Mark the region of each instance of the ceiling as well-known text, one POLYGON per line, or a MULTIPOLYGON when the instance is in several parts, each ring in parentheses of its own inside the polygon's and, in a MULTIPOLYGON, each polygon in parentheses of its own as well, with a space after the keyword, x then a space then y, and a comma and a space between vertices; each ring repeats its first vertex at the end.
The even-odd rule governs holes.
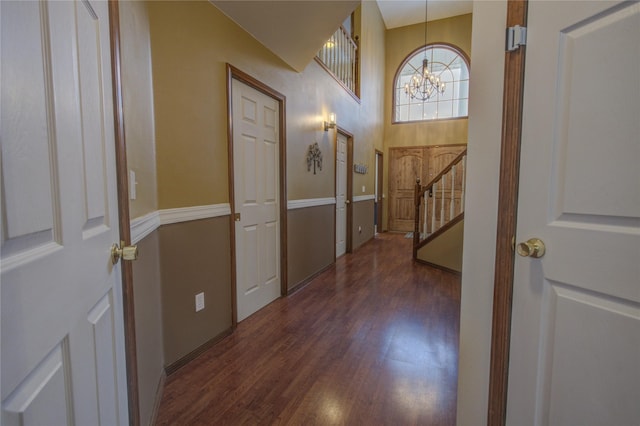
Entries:
POLYGON ((296 0, 275 1, 271 0, 210 0, 214 5, 295 70, 299 72, 303 71, 322 46, 360 3, 360 0, 326 0, 318 1, 296 0))
MULTIPOLYGON (((326 40, 338 29, 341 24, 360 4, 360 0, 209 0, 216 7, 296 71, 302 72, 313 59, 326 40)), ((424 22, 425 6, 424 0, 363 0, 377 2, 387 29, 424 22)), ((472 12, 472 0, 428 0, 428 18, 433 20, 472 12)))
MULTIPOLYGON (((378 5, 387 29, 388 29, 425 22, 425 0, 376 0, 378 5)), ((472 13, 472 6, 473 2, 470 0, 428 0, 428 20, 430 21, 465 14, 472 13)))

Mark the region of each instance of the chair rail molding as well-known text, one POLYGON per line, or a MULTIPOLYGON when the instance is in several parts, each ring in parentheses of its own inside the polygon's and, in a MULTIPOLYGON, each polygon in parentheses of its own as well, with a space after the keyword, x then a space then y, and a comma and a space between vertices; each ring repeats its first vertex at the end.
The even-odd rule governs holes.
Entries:
POLYGON ((336 197, 328 197, 326 198, 317 198, 309 199, 289 200, 287 206, 288 210, 291 210, 303 208, 320 206, 334 204, 336 204, 336 197))
POLYGON ((180 208, 164 209, 151 212, 130 221, 132 240, 133 245, 140 241, 160 226, 164 225, 223 216, 227 216, 231 214, 230 203, 223 203, 221 204, 205 205, 180 208))
POLYGON ((153 211, 142 216, 134 218, 130 221, 131 233, 131 240, 132 244, 136 244, 142 240, 151 233, 157 229, 160 225, 160 218, 159 211, 153 211))
POLYGON ((369 195, 367 195, 353 196, 353 202, 360 202, 372 200, 375 201, 375 195, 371 194, 369 195))

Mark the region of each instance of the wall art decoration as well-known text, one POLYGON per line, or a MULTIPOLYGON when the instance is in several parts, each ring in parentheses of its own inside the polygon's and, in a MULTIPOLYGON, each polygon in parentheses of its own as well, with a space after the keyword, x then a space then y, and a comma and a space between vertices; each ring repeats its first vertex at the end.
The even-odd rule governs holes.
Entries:
POLYGON ((309 146, 307 157, 307 167, 308 171, 311 171, 311 167, 313 167, 313 172, 315 176, 316 173, 316 168, 321 171, 322 169, 322 153, 317 142, 309 146))

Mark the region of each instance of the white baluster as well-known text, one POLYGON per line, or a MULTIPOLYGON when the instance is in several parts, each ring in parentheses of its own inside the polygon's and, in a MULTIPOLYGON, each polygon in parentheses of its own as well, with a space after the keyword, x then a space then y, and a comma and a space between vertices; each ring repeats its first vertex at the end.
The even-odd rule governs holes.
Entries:
POLYGON ((441 205, 440 220, 440 224, 439 228, 441 228, 444 224, 444 211, 445 213, 444 206, 445 195, 446 181, 446 175, 443 175, 441 181, 442 179, 442 188, 441 205))
POLYGON ((436 222, 435 223, 436 213, 436 199, 437 183, 434 183, 431 190, 432 206, 432 216, 431 233, 435 232, 435 228, 436 222))
POLYGON ((461 212, 464 212, 464 201, 465 197, 466 179, 466 154, 462 159, 462 181, 461 198, 461 202, 460 209, 461 207, 461 212))
POLYGON ((426 237, 427 233, 427 225, 428 221, 427 217, 428 207, 428 193, 426 190, 423 194, 424 202, 423 224, 423 233, 426 237))
POLYGON ((344 77, 342 74, 342 52, 344 52, 344 34, 343 34, 341 29, 338 29, 338 34, 340 35, 337 39, 341 41, 338 44, 338 49, 336 52, 337 57, 336 60, 336 66, 338 70, 336 73, 337 76, 340 81, 344 81, 344 77))
POLYGON ((455 210, 455 183, 456 167, 457 166, 453 165, 451 171, 451 183, 452 181, 451 190, 450 215, 449 220, 451 220, 454 218, 455 210))

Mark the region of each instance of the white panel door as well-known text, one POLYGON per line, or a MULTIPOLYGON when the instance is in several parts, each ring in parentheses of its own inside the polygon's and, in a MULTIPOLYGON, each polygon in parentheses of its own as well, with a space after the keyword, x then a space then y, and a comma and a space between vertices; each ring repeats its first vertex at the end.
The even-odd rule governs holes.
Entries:
POLYGON ((110 60, 108 10, 106 1, 2 2, 0 6, 1 32, 1 241, 1 389, 3 425, 108 425, 127 424, 127 406, 120 269, 110 264, 110 245, 119 240, 115 171, 115 153, 110 60))
POLYGON ((559 2, 529 1, 517 240, 521 242, 537 236, 546 244, 546 253, 540 259, 521 257, 516 258, 508 394, 507 425, 640 425, 640 43, 640 4, 636 2, 559 2))
POLYGON ((347 164, 346 160, 347 144, 347 137, 340 133, 337 134, 336 159, 336 257, 344 255, 346 251, 347 223, 346 205, 347 201, 347 164))
POLYGON ((276 100, 234 79, 232 83, 233 118, 234 196, 236 219, 235 226, 236 260, 237 320, 241 321, 279 297, 281 293, 280 262, 279 183, 279 105, 276 100))

